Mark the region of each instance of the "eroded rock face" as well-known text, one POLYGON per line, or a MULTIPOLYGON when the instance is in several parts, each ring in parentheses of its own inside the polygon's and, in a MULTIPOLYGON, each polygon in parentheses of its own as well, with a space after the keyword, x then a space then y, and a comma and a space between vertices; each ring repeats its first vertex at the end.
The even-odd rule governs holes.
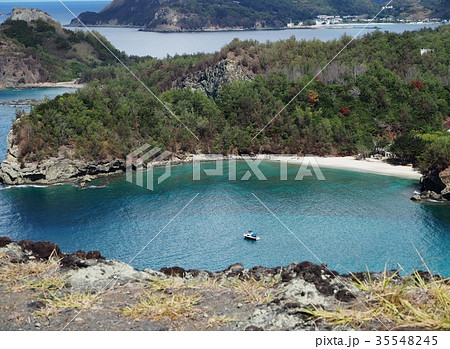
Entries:
POLYGON ((45 185, 66 182, 86 182, 98 177, 122 172, 126 169, 125 161, 120 159, 86 162, 86 161, 67 159, 62 156, 47 159, 40 162, 28 163, 23 164, 19 160, 20 149, 14 142, 13 132, 11 131, 8 136, 7 140, 8 148, 6 158, 0 165, 0 184, 12 185, 33 184, 38 184, 45 185))
POLYGON ((247 71, 231 59, 224 59, 216 64, 215 66, 209 67, 203 71, 199 71, 185 79, 180 86, 182 88, 190 88, 194 90, 200 90, 210 97, 216 97, 218 92, 224 85, 229 84, 235 81, 249 81, 253 79, 253 74, 247 71))
POLYGON ((34 58, 30 56, 25 56, 19 51, 16 52, 9 42, 3 41, 0 40, 0 52, 2 53, 2 57, 0 57, 0 89, 13 88, 20 87, 20 85, 29 84, 33 84, 46 81, 47 77, 46 77, 41 64, 34 58))
POLYGON ((54 184, 64 182, 73 182, 78 181, 85 182, 99 177, 122 172, 125 170, 125 162, 121 160, 90 162, 60 158, 51 158, 38 163, 27 164, 22 168, 20 163, 6 160, 0 164, 0 183, 8 185, 35 184, 39 184, 43 185, 54 184))
POLYGON ((14 7, 12 12, 11 15, 11 20, 20 20, 28 22, 40 20, 44 21, 51 24, 55 24, 59 26, 59 23, 57 22, 48 14, 47 13, 37 9, 28 8, 14 7))
POLYGON ((431 173, 422 177, 421 182, 422 186, 420 194, 417 194, 412 197, 412 200, 417 201, 450 201, 450 167, 443 171, 431 173))
POLYGON ((450 167, 440 173, 439 176, 439 177, 441 181, 445 186, 445 187, 441 192, 441 194, 445 199, 450 200, 450 167))

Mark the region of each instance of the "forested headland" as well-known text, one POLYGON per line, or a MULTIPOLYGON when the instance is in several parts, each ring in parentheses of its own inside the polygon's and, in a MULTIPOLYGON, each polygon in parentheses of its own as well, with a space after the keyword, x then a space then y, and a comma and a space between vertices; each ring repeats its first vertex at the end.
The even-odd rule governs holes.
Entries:
POLYGON ((431 166, 450 166, 449 101, 450 26, 442 26, 434 30, 428 29, 400 34, 375 32, 355 41, 286 108, 256 139, 252 139, 314 76, 352 38, 346 37, 331 42, 289 40, 263 44, 251 41, 233 41, 218 53, 170 57, 163 60, 148 58, 130 60, 131 70, 200 138, 199 142, 137 81, 121 65, 113 64, 90 71, 83 76, 89 86, 72 95, 67 94, 35 107, 29 115, 22 115, 14 126, 15 142, 20 146, 22 162, 38 161, 56 154, 62 146, 70 150, 71 156, 86 159, 121 158, 144 142, 177 153, 281 153, 330 155, 343 155, 372 152, 376 148, 392 148, 400 161, 417 163, 425 170, 431 166), (215 96, 207 96, 203 91, 178 88, 188 76, 215 66, 227 58, 252 75, 253 79, 225 84, 215 96), (421 56, 420 49, 425 47, 433 50, 421 56))

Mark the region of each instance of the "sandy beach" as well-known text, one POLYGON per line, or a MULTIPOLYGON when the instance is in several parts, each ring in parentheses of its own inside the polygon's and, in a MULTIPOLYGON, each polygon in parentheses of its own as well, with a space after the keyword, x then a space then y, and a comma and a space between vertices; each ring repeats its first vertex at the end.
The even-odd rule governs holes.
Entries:
POLYGON ((21 89, 26 88, 80 88, 84 87, 84 85, 77 82, 77 80, 73 80, 75 81, 61 82, 54 83, 50 82, 39 83, 33 84, 22 84, 20 87, 21 89))
MULTIPOLYGON (((384 161, 373 159, 357 160, 352 156, 345 157, 314 157, 310 159, 310 163, 314 163, 315 160, 320 167, 327 168, 331 168, 376 174, 412 179, 419 179, 423 176, 419 172, 415 170, 410 166, 396 166, 389 164, 384 161)), ((303 159, 302 157, 292 157, 270 156, 261 156, 264 160, 275 161, 287 160, 291 163, 302 163, 303 159)))
POLYGON ((373 159, 357 160, 353 157, 316 157, 316 160, 321 167, 343 169, 376 174, 400 177, 414 179, 419 179, 423 176, 419 172, 415 170, 410 166, 395 166, 380 160, 373 159))

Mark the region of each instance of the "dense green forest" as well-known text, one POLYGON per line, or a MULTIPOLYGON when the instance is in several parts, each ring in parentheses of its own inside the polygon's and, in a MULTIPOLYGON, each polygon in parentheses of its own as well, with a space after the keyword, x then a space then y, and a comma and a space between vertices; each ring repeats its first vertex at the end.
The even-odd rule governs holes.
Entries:
POLYGON ((390 149, 396 153, 398 161, 413 162, 425 170, 450 166, 450 135, 444 126, 450 115, 449 67, 450 57, 450 26, 442 26, 434 30, 428 29, 400 34, 375 32, 355 41, 286 108, 256 139, 252 139, 315 75, 351 38, 347 37, 327 42, 289 40, 263 44, 252 41, 233 41, 218 53, 170 57, 163 60, 146 58, 130 61, 130 67, 155 94, 200 138, 199 142, 147 91, 120 65, 100 67, 86 73, 84 79, 90 83, 73 95, 67 94, 37 106, 27 115, 22 115, 14 125, 16 140, 22 152, 22 161, 40 160, 56 154, 64 148, 69 156, 91 159, 124 158, 127 153, 144 143, 159 146, 175 153, 288 153, 326 155, 370 154, 378 147, 390 149), (207 97, 204 92, 178 88, 184 78, 213 65, 230 56, 243 68, 254 74, 253 81, 236 81, 223 87, 215 97, 207 97), (435 50, 421 56, 420 50, 423 46, 435 50))
MULTIPOLYGON (((101 65, 107 65, 115 62, 114 58, 108 51, 92 34, 81 31, 73 31, 65 29, 57 22, 47 22, 41 19, 30 22, 7 19, 0 27, 0 39, 11 42, 15 47, 14 52, 3 52, 0 54, 16 56, 20 53, 26 57, 30 56, 37 59, 44 69, 43 75, 47 76, 49 81, 55 82, 73 80, 79 78, 82 73, 101 65)), ((117 50, 104 38, 100 34, 96 33, 97 36, 101 37, 106 46, 122 59, 126 59, 127 56, 117 50)))

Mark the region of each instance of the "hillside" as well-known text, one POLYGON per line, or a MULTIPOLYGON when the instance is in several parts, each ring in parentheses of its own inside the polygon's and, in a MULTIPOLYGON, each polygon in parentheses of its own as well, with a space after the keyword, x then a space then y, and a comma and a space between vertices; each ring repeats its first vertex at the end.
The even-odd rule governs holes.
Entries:
MULTIPOLYGON (((148 0, 137 3, 132 0, 115 0, 98 14, 90 12, 81 14, 80 18, 85 24, 96 25, 127 25, 143 27, 147 30, 164 31, 175 31, 238 28, 257 28, 255 29, 285 27, 289 19, 298 20, 310 19, 319 14, 345 15, 374 14, 377 7, 369 0, 322 0, 318 1, 306 0, 280 0, 275 2, 270 0, 262 0, 258 1, 244 0, 237 1, 227 0, 148 0)), ((74 20, 71 25, 76 25, 78 20, 74 20)))
MULTIPOLYGON (((4 88, 19 87, 24 84, 66 81, 78 79, 82 73, 97 66, 111 64, 114 60, 104 47, 91 35, 80 31, 76 32, 65 29, 47 14, 39 10, 27 9, 15 7, 10 18, 0 26, 0 89, 4 88)), ((115 50, 116 54, 122 55, 116 50, 109 44, 111 50, 115 50)))
MULTIPOLYGON (((79 17, 84 24, 91 25, 122 26, 134 26, 143 28, 150 31, 190 31, 226 29, 257 29, 285 27, 290 20, 299 21, 309 20, 318 15, 350 15, 367 17, 375 15, 386 2, 375 0, 281 0, 275 2, 270 0, 262 0, 258 1, 244 0, 237 1, 227 0, 151 0, 137 2, 133 0, 115 0, 98 13, 88 12, 82 13, 79 17)), ((400 0, 395 3, 393 9, 387 10, 379 17, 414 18, 427 18, 431 17, 448 18, 448 3, 444 0, 400 0)), ((70 23, 75 26, 80 24, 76 18, 70 23)))

